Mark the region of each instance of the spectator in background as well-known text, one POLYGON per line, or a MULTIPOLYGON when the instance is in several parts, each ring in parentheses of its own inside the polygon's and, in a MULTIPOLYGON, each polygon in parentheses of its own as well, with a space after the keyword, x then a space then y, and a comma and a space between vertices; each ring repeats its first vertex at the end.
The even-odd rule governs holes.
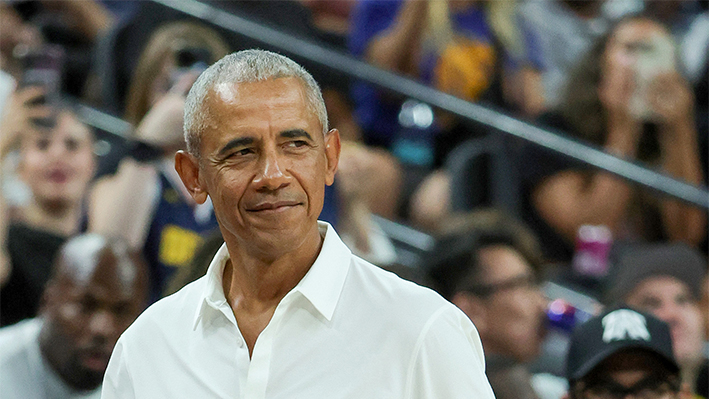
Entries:
POLYGON ((672 339, 667 325, 654 317, 628 308, 615 308, 589 320, 574 330, 567 357, 567 376, 570 388, 566 399, 625 398, 630 395, 634 398, 648 398, 679 399, 679 368, 672 353, 672 339))
MULTIPOLYGON (((498 103, 494 87, 498 79, 496 66, 503 56, 501 48, 496 47, 497 36, 514 38, 515 34, 501 34, 503 24, 493 24, 495 12, 486 8, 499 7, 492 3, 486 5, 475 1, 363 1, 358 3, 353 13, 350 41, 350 51, 377 66, 417 78, 438 88, 472 101, 478 101, 487 97, 498 103)), ((394 143, 395 135, 400 129, 397 119, 402 101, 368 86, 358 83, 353 92, 357 116, 365 132, 365 141, 390 148, 394 143)))
POLYGON ((536 67, 533 73, 541 82, 542 105, 536 111, 556 109, 563 103, 563 93, 571 74, 579 59, 583 57, 595 41, 605 33, 611 21, 637 8, 632 6, 633 2, 618 3, 610 10, 604 6, 605 0, 574 1, 570 0, 537 0, 527 1, 520 5, 518 16, 518 23, 523 36, 533 51, 526 54, 530 57, 528 64, 536 67))
POLYGON ((134 71, 128 90, 127 101, 124 116, 126 120, 135 125, 139 124, 157 102, 170 92, 179 79, 181 73, 185 72, 184 68, 197 67, 196 72, 200 72, 217 59, 229 52, 229 45, 213 30, 206 26, 195 22, 178 21, 165 24, 154 31, 143 50, 134 71))
POLYGON ((3 244, 9 256, 11 270, 7 281, 0 291, 0 324, 7 325, 36 315, 44 286, 48 280, 54 255, 67 238, 81 231, 84 218, 84 200, 96 166, 93 150, 93 136, 88 127, 81 123, 70 109, 65 107, 35 106, 31 104, 43 95, 42 89, 36 87, 19 90, 11 97, 7 112, 3 118, 3 155, 11 148, 13 142, 20 142, 17 174, 29 190, 29 196, 22 202, 6 209, 7 213, 0 216, 8 221, 6 240, 3 244), (51 127, 39 125, 36 118, 43 118, 51 127))
POLYGON ((0 68, 18 81, 22 74, 22 66, 19 59, 14 57, 13 53, 16 48, 34 48, 43 43, 43 38, 37 27, 24 21, 21 16, 8 2, 0 2, 0 68))
POLYGON ((3 399, 86 398, 98 398, 103 377, 112 350, 119 336, 145 307, 147 296, 147 273, 143 261, 130 253, 125 243, 95 235, 82 235, 69 240, 62 248, 54 266, 53 277, 44 291, 40 316, 0 330, 0 395, 3 399))
POLYGON ((704 348, 703 352, 705 357, 703 365, 700 367, 695 387, 695 393, 705 399, 709 398, 709 274, 705 275, 704 282, 702 286, 702 296, 699 305, 700 309, 700 313, 703 317, 704 327, 704 348))
POLYGON ((174 167, 174 153, 184 147, 183 128, 184 97, 201 71, 228 52, 229 47, 218 34, 208 27, 192 22, 177 21, 163 25, 154 32, 145 47, 133 74, 125 114, 127 120, 135 125, 133 156, 123 159, 115 175, 97 182, 92 198, 90 210, 90 230, 106 234, 124 237, 133 248, 142 250, 151 270, 151 302, 160 298, 168 280, 177 268, 188 265, 204 236, 218 228, 210 201, 202 205, 196 204, 184 188, 174 167))
MULTIPOLYGON (((349 51, 379 67, 416 78, 437 88, 470 101, 480 101, 504 106, 501 83, 505 79, 502 64, 511 51, 505 51, 499 41, 505 40, 505 48, 521 47, 514 26, 505 16, 514 16, 514 2, 443 1, 365 1, 358 3, 353 13, 349 51)), ((445 172, 428 173, 440 166, 450 150, 465 139, 486 134, 487 130, 478 125, 463 123, 446 114, 434 114, 430 107, 402 99, 358 81, 352 89, 356 117, 362 127, 365 143, 389 148, 407 167, 404 182, 401 214, 407 216, 420 227, 426 228, 429 220, 442 218, 448 210, 444 205, 448 188, 445 172), (413 194, 416 199, 409 208, 408 200, 413 194)), ((527 89, 528 85, 520 84, 509 86, 527 89)))
POLYGON ((494 211, 485 211, 452 218, 447 224, 447 229, 434 252, 434 258, 429 266, 432 280, 442 295, 456 305, 471 319, 478 329, 485 353, 487 374, 496 397, 513 399, 536 398, 530 381, 531 375, 525 366, 540 354, 546 331, 546 301, 537 283, 537 270, 540 265, 539 248, 530 232, 523 226, 512 219, 494 211))
POLYGON ((13 1, 12 7, 16 10, 23 20, 28 22, 40 32, 43 41, 60 46, 64 50, 65 58, 61 87, 62 91, 78 98, 83 95, 89 72, 94 48, 99 39, 114 23, 114 19, 101 3, 93 0, 74 1, 70 0, 53 0, 49 1, 13 1))
MULTIPOLYGON (((623 19, 597 42, 577 67, 558 111, 539 118, 541 123, 602 147, 606 151, 621 157, 661 167, 664 172, 693 184, 700 184, 703 179, 694 121, 693 100, 690 88, 675 68, 675 52, 669 34, 663 26, 643 16, 633 16, 623 19)), ((528 145, 521 156, 523 186, 530 225, 536 229, 549 259, 570 261, 577 230, 584 224, 605 225, 610 228, 616 241, 683 241, 696 246, 706 234, 706 215, 700 210, 671 199, 655 197, 606 172, 594 170, 560 155, 528 145)))
POLYGON ((706 332, 703 318, 699 304, 703 282, 707 274, 707 260, 696 250, 681 244, 656 244, 629 249, 620 258, 609 278, 607 303, 611 304, 621 302, 654 315, 667 323, 671 332, 675 357, 681 368, 682 380, 688 390, 694 388, 700 366, 706 359, 703 353, 703 344, 706 332))

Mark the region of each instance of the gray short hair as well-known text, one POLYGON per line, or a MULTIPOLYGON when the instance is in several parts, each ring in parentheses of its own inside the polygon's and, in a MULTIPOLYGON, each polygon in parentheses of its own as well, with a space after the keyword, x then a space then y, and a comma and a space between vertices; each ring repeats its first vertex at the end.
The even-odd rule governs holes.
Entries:
POLYGON ((326 109, 320 88, 311 75, 301 66, 285 56, 264 50, 244 50, 227 55, 219 60, 200 75, 190 90, 185 101, 184 122, 183 129, 188 152, 199 158, 199 151, 201 134, 207 124, 209 115, 204 108, 203 104, 210 90, 221 83, 250 83, 278 78, 293 77, 300 79, 304 87, 309 108, 317 115, 323 130, 324 135, 328 130, 328 123, 326 109))

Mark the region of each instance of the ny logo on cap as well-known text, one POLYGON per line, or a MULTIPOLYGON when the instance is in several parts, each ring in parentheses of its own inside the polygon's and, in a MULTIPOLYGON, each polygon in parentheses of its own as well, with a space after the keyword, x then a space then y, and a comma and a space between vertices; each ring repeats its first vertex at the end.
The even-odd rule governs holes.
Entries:
POLYGON ((616 340, 632 339, 637 340, 641 339, 647 341, 651 339, 650 334, 646 325, 646 320, 644 316, 631 310, 625 309, 620 309, 607 314, 602 320, 604 330, 602 340, 607 343, 616 340))

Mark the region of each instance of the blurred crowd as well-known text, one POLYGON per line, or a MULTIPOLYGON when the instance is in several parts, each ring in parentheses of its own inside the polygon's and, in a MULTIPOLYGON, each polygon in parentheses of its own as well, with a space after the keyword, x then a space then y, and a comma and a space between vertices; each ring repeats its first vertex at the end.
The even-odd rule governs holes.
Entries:
MULTIPOLYGON (((582 370, 563 363, 570 343, 572 352, 580 339, 595 340, 594 332, 571 333, 587 320, 643 320, 663 331, 647 345, 664 377, 636 392, 679 391, 685 397, 707 397, 707 360, 709 356, 709 289, 707 253, 707 210, 673 199, 561 154, 501 133, 484 124, 455 115, 294 56, 320 83, 331 127, 338 128, 344 143, 334 186, 327 187, 322 219, 332 224, 356 255, 436 291, 460 308, 477 326, 485 351, 488 377, 498 398, 594 397, 596 372, 622 347, 614 348, 582 370), (435 244, 401 254, 402 231, 430 237, 435 244), (389 222, 407 227, 393 235, 389 222)), ((60 397, 97 394, 115 340, 146 306, 202 276, 222 241, 211 203, 195 204, 174 169, 174 153, 185 148, 182 127, 185 95, 204 68, 231 52, 264 44, 150 1, 108 0, 0 0, 0 327, 0 397, 45 397, 45 392, 61 392, 60 397), (127 132, 98 125, 84 110, 93 109, 131 126, 127 132)), ((694 0, 651 1, 633 0, 377 0, 203 1, 211 6, 275 28, 431 86, 440 91, 549 130, 697 186, 707 186, 708 120, 709 2, 694 0)), ((633 392, 603 384, 598 392, 633 392)))

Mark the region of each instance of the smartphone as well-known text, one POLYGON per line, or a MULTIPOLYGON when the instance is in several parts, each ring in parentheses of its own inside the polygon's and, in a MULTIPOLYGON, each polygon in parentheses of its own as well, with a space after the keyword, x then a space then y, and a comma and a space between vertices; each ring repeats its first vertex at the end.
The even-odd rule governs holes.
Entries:
POLYGON ((19 56, 21 58, 23 71, 19 87, 39 86, 45 89, 45 102, 51 102, 59 99, 61 88, 61 79, 64 61, 64 51, 62 47, 54 45, 46 45, 35 49, 29 50, 19 56))
POLYGON ((195 72, 200 73, 207 69, 208 66, 211 62, 211 52, 207 49, 199 47, 184 47, 177 50, 175 54, 175 59, 176 69, 171 76, 171 87, 186 73, 191 73, 195 72))
MULTIPOLYGON (((24 87, 38 86, 44 88, 44 95, 31 105, 45 104, 51 106, 57 106, 61 98, 61 80, 64 63, 65 54, 62 47, 54 45, 46 45, 35 49, 31 49, 17 56, 21 59, 23 71, 19 86, 24 87)), ((41 126, 48 127, 53 126, 56 115, 53 115, 48 118, 34 120, 35 123, 41 126)))
POLYGON ((667 36, 656 34, 648 40, 638 45, 636 50, 637 54, 635 66, 635 75, 636 85, 635 92, 630 102, 631 109, 637 118, 647 121, 653 121, 655 118, 648 103, 647 97, 649 93, 650 86, 655 78, 659 75, 676 70, 676 62, 675 47, 671 38, 667 36))

